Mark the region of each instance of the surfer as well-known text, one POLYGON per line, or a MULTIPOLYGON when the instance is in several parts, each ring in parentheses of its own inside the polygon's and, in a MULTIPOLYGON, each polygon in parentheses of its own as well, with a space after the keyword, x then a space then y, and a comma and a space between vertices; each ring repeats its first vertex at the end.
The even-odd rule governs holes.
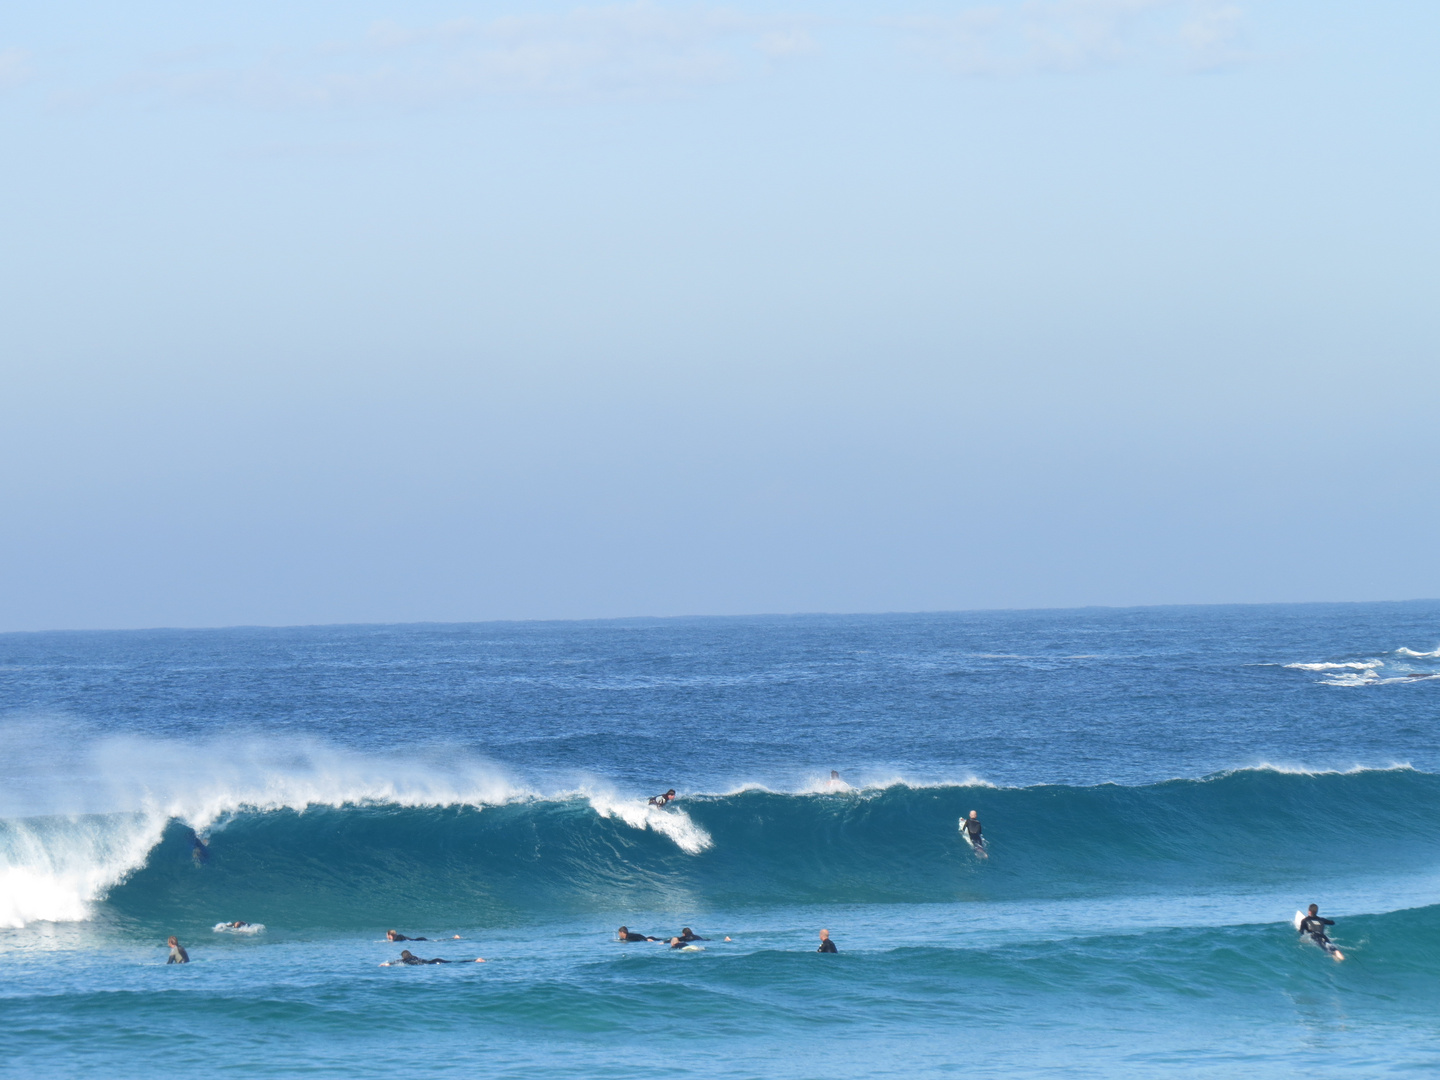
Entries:
POLYGON ((192 831, 192 847, 191 856, 196 865, 202 865, 208 861, 209 855, 208 849, 199 836, 192 831))
MULTIPOLYGON (((457 962, 441 958, 433 958, 427 959, 414 956, 409 950, 402 950, 399 960, 383 962, 380 966, 419 966, 424 965, 447 964, 457 962)), ((487 962, 485 958, 476 958, 474 962, 479 963, 487 962)))
POLYGON ((648 805, 663 807, 676 798, 676 793, 675 789, 670 789, 663 794, 652 796, 648 801, 648 805))
POLYGON ((424 942, 430 939, 423 937, 411 937, 398 933, 393 929, 386 931, 386 940, 390 942, 424 942))
POLYGON ((629 931, 627 927, 622 926, 617 930, 618 940, 622 942, 655 942, 661 940, 654 937, 636 933, 629 931))
POLYGON ((700 941, 708 941, 709 939, 697 935, 688 927, 684 927, 678 939, 683 942, 700 941))
POLYGON ((223 925, 231 929, 241 929, 250 927, 253 924, 243 921, 238 920, 223 925))
POLYGON ((975 850, 980 854, 986 854, 986 845, 982 835, 982 826, 977 811, 971 810, 967 819, 962 820, 962 827, 975 850))
POLYGON ((434 958, 428 959, 416 957, 408 950, 402 950, 398 963, 409 966, 424 965, 444 964, 452 962, 442 958, 434 958))
POLYGON ((816 951, 820 953, 838 953, 836 945, 830 938, 828 929, 820 929, 819 934, 820 944, 816 951))
POLYGON ((827 785, 830 789, 834 789, 846 786, 840 776, 838 770, 832 769, 830 775, 827 785))
POLYGON ((170 950, 166 964, 184 964, 189 962, 188 952, 180 945, 176 936, 171 936, 166 940, 170 950))
POLYGON ((1335 924, 1333 920, 1323 918, 1318 915, 1318 905, 1312 903, 1308 909, 1308 914, 1300 919, 1297 928, 1300 934, 1309 936, 1313 942, 1338 959, 1343 959, 1343 955, 1328 937, 1324 929, 1335 924))

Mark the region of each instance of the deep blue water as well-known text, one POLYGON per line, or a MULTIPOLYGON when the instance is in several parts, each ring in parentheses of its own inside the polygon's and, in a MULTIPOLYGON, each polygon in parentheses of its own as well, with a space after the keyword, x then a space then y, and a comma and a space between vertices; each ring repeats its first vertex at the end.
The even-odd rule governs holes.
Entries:
POLYGON ((8 753, 0 762, 0 940, 11 974, 0 991, 1 1073, 30 1076, 632 1076, 643 1070, 695 1076, 1362 1076, 1440 1069, 1440 601, 1419 603, 0 635, 0 709, 8 753), (1298 940, 1287 920, 1310 901, 1336 920, 1343 964, 1298 940), (699 953, 614 941, 620 923, 656 936, 690 926, 710 939, 699 953), (387 927, 444 941, 413 946, 419 955, 488 963, 381 968, 403 948, 382 940, 387 927), (974 808, 983 819, 992 857, 981 861, 957 836, 958 817, 974 808), (164 965, 169 933, 190 949, 189 966, 164 965), (646 807, 644 797, 674 786, 681 798, 665 810, 646 807), (265 925, 253 935, 211 929, 234 918, 265 925), (840 945, 836 957, 813 953, 822 925, 840 945))

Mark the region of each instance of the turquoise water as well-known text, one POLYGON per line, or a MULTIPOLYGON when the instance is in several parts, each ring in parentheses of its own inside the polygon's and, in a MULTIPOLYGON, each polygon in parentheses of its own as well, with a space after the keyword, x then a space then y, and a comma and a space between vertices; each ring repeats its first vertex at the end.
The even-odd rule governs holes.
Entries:
POLYGON ((1365 1076, 1440 1070, 1440 603, 1398 604, 0 636, 0 703, 9 756, 0 767, 0 949, 8 960, 0 1073, 28 1076, 631 1076, 642 1070, 699 1076, 1365 1076), (1335 920, 1344 964, 1297 940, 1288 919, 1310 901, 1335 920), (381 968, 404 948, 382 940, 388 927, 441 940, 411 946, 419 955, 488 963, 381 968), (659 937, 689 926, 710 939, 700 953, 614 940, 619 924, 659 937), (969 809, 981 812, 993 857, 979 861, 956 832, 969 809), (187 945, 192 964, 165 966, 168 934, 187 945), (212 929, 234 918, 265 925, 253 935, 212 929), (815 955, 818 928, 829 928, 841 953, 815 955), (675 786, 673 807, 647 808, 644 796, 675 786))

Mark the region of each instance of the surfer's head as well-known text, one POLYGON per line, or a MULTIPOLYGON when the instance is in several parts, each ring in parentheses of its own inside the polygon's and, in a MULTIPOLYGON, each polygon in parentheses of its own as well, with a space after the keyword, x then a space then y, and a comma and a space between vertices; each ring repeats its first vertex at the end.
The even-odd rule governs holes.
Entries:
POLYGON ((821 941, 825 941, 829 939, 829 933, 828 929, 823 928, 819 930, 819 937, 821 941))
POLYGON ((625 937, 628 933, 628 927, 622 925, 617 932, 618 936, 625 937))
POLYGON ((974 810, 969 812, 969 817, 972 819, 976 819, 978 816, 978 811, 974 810))
POLYGON ((386 937, 387 941, 395 941, 397 936, 395 929, 390 929, 386 931, 386 937))
POLYGON ((1309 905, 1308 911, 1310 915, 1316 915, 1318 912, 1318 905, 1313 903, 1309 905))
POLYGON ((682 928, 682 936, 693 936, 693 930, 687 926, 682 928))
POLYGON ((402 950, 401 957, 402 960, 414 959, 413 954, 408 950, 402 950))
POLYGON ((676 789, 669 789, 666 793, 667 798, 674 798, 676 795, 676 789))
POLYGON ((171 935, 167 940, 167 945, 172 948, 178 946, 178 937, 171 935))

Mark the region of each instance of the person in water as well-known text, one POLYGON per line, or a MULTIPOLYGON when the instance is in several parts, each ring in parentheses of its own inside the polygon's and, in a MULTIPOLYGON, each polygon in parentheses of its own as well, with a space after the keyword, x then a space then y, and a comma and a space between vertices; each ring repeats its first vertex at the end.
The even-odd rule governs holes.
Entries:
POLYGON ((683 942, 702 941, 708 941, 709 939, 697 935, 688 927, 684 927, 678 939, 683 942))
POLYGON ((232 929, 243 929, 251 926, 251 924, 247 922, 238 920, 225 924, 226 926, 232 929))
MULTIPOLYGON (((453 962, 443 958, 432 958, 428 959, 417 957, 408 950, 402 950, 400 957, 397 961, 383 963, 381 966, 420 966, 425 965, 448 964, 453 962)), ((483 958, 476 958, 475 963, 488 962, 483 958)))
POLYGON ((622 926, 617 930, 618 940, 622 942, 655 942, 661 940, 652 936, 648 936, 632 932, 626 926, 622 926))
POLYGON ((648 801, 648 805, 659 806, 664 806, 676 798, 676 793, 675 789, 670 789, 663 794, 652 796, 648 801))
POLYGON ((430 940, 425 937, 411 937, 397 933, 394 928, 386 931, 386 940, 390 942, 424 942, 430 940))
POLYGON ((208 849, 198 835, 192 832, 192 858, 197 865, 201 865, 208 861, 209 855, 208 849))
POLYGON ((1318 913, 1318 905, 1311 903, 1308 909, 1308 914, 1302 918, 1299 927, 1300 934, 1307 935, 1318 945, 1338 959, 1343 959, 1343 955, 1328 937, 1325 931, 1326 927, 1334 925, 1334 921, 1320 917, 1318 913))
POLYGON ((819 932, 820 944, 816 951, 820 953, 838 953, 836 945, 830 938, 828 929, 821 929, 819 932))
POLYGON ((982 826, 977 811, 971 810, 968 817, 961 825, 968 835, 976 850, 983 853, 986 847, 982 834, 982 826))
POLYGON ((170 950, 166 964, 184 964, 189 962, 188 952, 180 945, 176 936, 171 936, 166 940, 170 950))

